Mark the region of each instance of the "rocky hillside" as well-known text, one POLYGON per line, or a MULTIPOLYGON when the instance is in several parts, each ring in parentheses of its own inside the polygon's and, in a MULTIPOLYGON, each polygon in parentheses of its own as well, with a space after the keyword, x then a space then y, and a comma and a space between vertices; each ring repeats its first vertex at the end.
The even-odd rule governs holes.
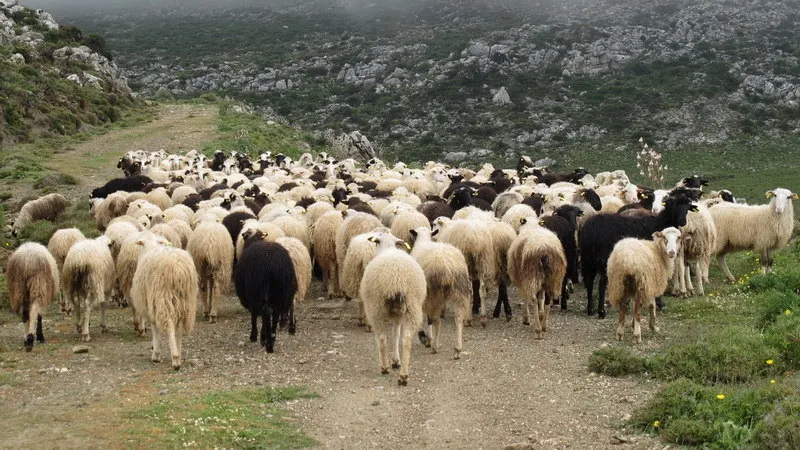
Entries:
POLYGON ((71 134, 89 129, 93 126, 118 120, 135 102, 122 71, 111 61, 103 39, 96 34, 85 34, 73 26, 61 26, 47 11, 31 9, 18 4, 16 0, 2 0, 0 4, 0 106, 0 148, 14 143, 55 135, 71 134))
POLYGON ((800 133, 800 47, 800 2, 760 0, 715 1, 669 0, 554 0, 538 2, 475 0, 410 0, 406 2, 303 1, 284 6, 220 6, 192 10, 190 2, 173 1, 170 6, 143 12, 107 9, 63 12, 84 28, 104 34, 130 76, 132 87, 143 94, 182 97, 215 90, 244 99, 310 129, 340 132, 360 130, 384 152, 402 154, 406 159, 442 157, 454 163, 483 158, 512 158, 520 152, 547 154, 565 146, 605 149, 626 145, 633 150, 640 135, 666 149, 690 143, 714 143, 745 136, 800 133))

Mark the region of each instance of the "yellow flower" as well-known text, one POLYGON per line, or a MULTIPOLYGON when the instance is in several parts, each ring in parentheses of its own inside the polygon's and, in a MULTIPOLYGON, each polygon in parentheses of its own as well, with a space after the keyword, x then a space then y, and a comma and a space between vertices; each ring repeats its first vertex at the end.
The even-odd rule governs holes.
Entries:
POLYGON ((788 315, 786 316, 792 315, 792 311, 789 309, 788 309, 784 311, 784 315, 788 315))
POLYGON ((723 394, 719 394, 715 397, 719 400, 723 400, 727 397, 723 394))
POLYGON ((661 423, 659 422, 661 421, 657 420, 653 422, 653 427, 655 428, 659 428, 661 423))
POLYGON ((771 384, 775 384, 776 382, 777 381, 773 379, 771 380, 770 381, 771 384))
POLYGON ((771 359, 767 359, 769 360, 766 360, 766 364, 769 365, 773 365, 774 363, 775 362, 771 359))

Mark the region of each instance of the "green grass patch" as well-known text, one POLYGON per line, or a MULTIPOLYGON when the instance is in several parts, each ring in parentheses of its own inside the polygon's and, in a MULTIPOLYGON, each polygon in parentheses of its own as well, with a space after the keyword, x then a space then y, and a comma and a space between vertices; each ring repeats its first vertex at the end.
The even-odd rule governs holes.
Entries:
POLYGON ((303 152, 312 151, 317 152, 325 150, 325 143, 316 138, 311 134, 277 123, 268 121, 256 113, 249 113, 237 112, 232 108, 237 105, 230 102, 220 102, 218 129, 220 136, 217 140, 204 144, 202 151, 209 156, 216 150, 222 150, 229 154, 233 151, 253 155, 270 150, 273 154, 282 153, 296 160, 303 152))
POLYGON ((196 397, 159 400, 146 408, 129 414, 132 423, 127 432, 131 444, 135 447, 150 446, 216 448, 304 448, 318 444, 296 427, 278 405, 291 400, 317 397, 301 388, 263 388, 259 389, 238 389, 213 392, 196 397))
POLYGON ((630 349, 625 347, 610 347, 596 350, 591 355, 589 361, 589 369, 594 372, 616 377, 634 374, 641 374, 650 370, 650 361, 645 357, 634 355, 630 349))
POLYGON ((748 445, 753 445, 758 448, 767 441, 772 441, 772 448, 796 448, 788 444, 797 438, 797 416, 793 416, 800 398, 791 380, 778 382, 764 381, 758 384, 729 386, 708 386, 683 379, 671 383, 657 393, 647 405, 634 413, 630 423, 641 429, 657 433, 666 442, 684 445, 701 445, 713 448, 741 448, 748 445), (788 423, 795 426, 794 436, 791 432, 780 441, 766 431, 776 429, 778 424, 783 425, 788 423), (760 430, 754 434, 753 429, 760 430))

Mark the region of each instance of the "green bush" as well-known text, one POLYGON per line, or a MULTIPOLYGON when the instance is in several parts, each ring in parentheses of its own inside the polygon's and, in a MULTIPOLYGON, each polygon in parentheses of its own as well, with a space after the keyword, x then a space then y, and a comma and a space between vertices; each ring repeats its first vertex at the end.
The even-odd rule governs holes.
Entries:
POLYGON ((749 279, 748 287, 755 292, 764 292, 770 290, 774 290, 788 292, 798 292, 800 289, 800 268, 796 265, 781 265, 777 273, 764 275, 762 274, 756 275, 749 279))
POLYGON ((631 420, 632 424, 643 430, 657 431, 664 441, 682 445, 698 445, 709 444, 716 448, 741 448, 751 440, 753 426, 774 411, 776 405, 792 394, 793 389, 781 383, 763 383, 759 385, 714 387, 706 386, 686 379, 682 379, 669 384, 659 391, 646 406, 636 411, 631 420))
POLYGON ((787 311, 800 312, 800 296, 793 292, 780 291, 771 289, 759 295, 754 300, 759 309, 757 319, 757 327, 762 328, 770 326, 773 322, 787 311))
POLYGON ((631 351, 626 347, 612 347, 608 348, 602 348, 593 352, 589 360, 589 369, 594 372, 614 377, 625 376, 625 375, 643 373, 649 371, 649 364, 646 358, 633 355, 631 351))
POLYGON ((800 310, 796 309, 786 309, 764 333, 764 340, 767 345, 778 350, 780 360, 777 366, 780 369, 793 370, 800 370, 800 310))
POLYGON ((753 447, 763 450, 781 450, 796 449, 800 448, 800 397, 796 395, 777 401, 773 410, 764 416, 762 420, 758 423, 754 430, 752 443, 753 447))
POLYGON ((747 382, 768 374, 774 368, 765 363, 769 359, 775 359, 778 353, 777 349, 767 344, 762 336, 755 332, 751 327, 737 326, 728 326, 711 332, 690 343, 675 345, 653 358, 653 372, 656 377, 667 380, 686 378, 698 383, 706 383, 710 384, 723 383, 747 382))

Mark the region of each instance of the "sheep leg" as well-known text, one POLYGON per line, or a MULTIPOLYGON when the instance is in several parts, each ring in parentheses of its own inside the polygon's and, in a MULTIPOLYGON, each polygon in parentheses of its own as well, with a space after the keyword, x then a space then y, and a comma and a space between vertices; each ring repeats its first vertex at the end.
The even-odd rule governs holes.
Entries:
POLYGON ((220 291, 219 284, 212 279, 209 282, 209 300, 210 308, 209 323, 216 323, 218 314, 217 307, 217 300, 220 295, 220 291))
POLYGON ((402 354, 402 363, 400 368, 400 372, 398 380, 398 385, 406 386, 408 382, 409 369, 411 349, 411 330, 406 326, 402 326, 403 349, 402 354))
POLYGON ((633 335, 635 339, 637 344, 642 342, 641 333, 641 315, 642 299, 637 296, 634 301, 633 322, 633 335))
POLYGON ((487 280, 483 280, 479 285, 479 316, 481 325, 484 329, 488 323, 488 317, 486 311, 486 301, 488 301, 488 288, 489 284, 487 280))
POLYGON ((772 265, 773 267, 773 260, 771 254, 771 250, 767 249, 761 252, 761 256, 762 272, 766 274, 767 273, 773 273, 772 265))
POLYGON ((160 362, 160 336, 156 326, 151 326, 152 338, 152 348, 151 361, 156 363, 160 362))
MULTIPOLYGON (((271 308, 267 307, 263 307, 261 312, 262 320, 262 326, 260 334, 260 344, 267 347, 269 343, 269 331, 271 327, 271 308)), ((268 347, 266 352, 271 353, 268 347)))
POLYGON ((387 351, 387 339, 385 333, 376 333, 375 335, 378 346, 379 360, 379 364, 381 368, 381 374, 385 375, 389 373, 389 365, 387 351))
POLYGON ((684 278, 688 295, 693 295, 695 291, 694 286, 692 282, 690 265, 687 261, 682 269, 685 270, 684 274, 684 278))
POLYGON ((481 295, 480 291, 481 283, 477 278, 472 281, 472 292, 473 296, 472 309, 472 313, 475 314, 479 313, 480 309, 481 301, 481 295))
POLYGON ((595 274, 593 273, 584 273, 584 286, 586 291, 587 303, 587 315, 591 316, 594 314, 593 295, 593 290, 595 274))
POLYGON ((293 300, 290 306, 288 314, 288 333, 291 335, 295 335, 296 331, 296 323, 294 313, 294 302, 293 300))
POLYGON ((258 335, 258 323, 257 325, 258 315, 254 310, 250 312, 251 318, 251 327, 250 334, 249 338, 250 342, 256 342, 258 335))
POLYGON ((535 339, 542 339, 543 337, 540 310, 540 298, 536 293, 532 302, 533 306, 533 323, 535 335, 535 339))
POLYGON ((420 343, 424 345, 426 348, 430 348, 431 344, 431 337, 433 333, 432 330, 432 320, 431 316, 426 313, 427 321, 427 325, 428 329, 426 334, 425 327, 418 331, 418 336, 420 343))
POLYGON ((728 267, 725 259, 726 255, 722 253, 717 256, 717 258, 718 262, 723 272, 727 279, 731 282, 735 282, 736 280, 734 276, 731 273, 728 267))
POLYGON ((542 323, 542 331, 545 332, 547 331, 549 317, 549 313, 552 303, 548 295, 542 293, 540 297, 540 313, 542 317, 541 319, 542 323))
POLYGON ((364 305, 361 299, 357 299, 358 311, 358 326, 364 326, 366 325, 365 316, 365 312, 364 305))
POLYGON ((400 351, 401 327, 397 322, 392 325, 392 342, 393 346, 392 363, 392 369, 400 369, 400 357, 401 359, 400 351))
POLYGON ((512 309, 509 301, 507 284, 505 280, 501 280, 498 285, 498 300, 502 300, 503 309, 506 319, 506 321, 510 321, 512 317, 512 309))
POLYGON ((703 267, 704 263, 702 258, 700 258, 696 261, 695 274, 695 282, 697 287, 695 292, 700 296, 704 296, 703 277, 703 272, 704 268, 703 267))
POLYGON ((569 281, 567 277, 565 277, 562 283, 561 297, 559 301, 560 309, 565 312, 567 308, 567 302, 569 298, 569 294, 568 283, 569 281))
POLYGON ((25 350, 29 352, 33 350, 32 349, 34 344, 34 326, 35 328, 33 317, 38 317, 38 305, 35 301, 30 305, 30 309, 24 308, 23 313, 23 318, 26 336, 25 337, 25 350))
POLYGON ((108 332, 108 328, 106 324, 106 304, 107 303, 103 302, 100 304, 101 316, 101 320, 100 325, 101 329, 101 333, 105 333, 108 332))
POLYGON ((659 330, 656 324, 656 306, 654 301, 650 301, 648 305, 649 311, 649 328, 653 333, 657 333, 659 330))
POLYGON ((432 354, 437 354, 438 350, 441 328, 441 319, 438 317, 434 317, 432 321, 433 321, 432 326, 433 328, 431 334, 432 334, 431 351, 432 354))
POLYGON ((603 320, 606 316, 606 312, 605 299, 606 291, 608 280, 607 275, 604 270, 600 275, 598 289, 598 318, 603 320))
POLYGON ((42 318, 41 314, 37 314, 36 333, 36 340, 41 343, 45 343, 45 338, 44 338, 42 322, 42 318))
POLYGON ((622 340, 624 335, 625 319, 628 307, 628 299, 623 299, 619 305, 619 310, 620 308, 618 319, 618 325, 616 331, 616 337, 618 341, 622 340))
POLYGON ((175 324, 169 320, 167 332, 170 351, 172 364, 172 368, 175 370, 179 370, 181 366, 181 355, 179 346, 177 340, 176 335, 175 324))
POLYGON ((91 302, 89 298, 83 299, 83 308, 82 321, 81 332, 83 341, 87 342, 90 341, 89 326, 89 319, 91 308, 91 302))
POLYGON ((530 325, 530 320, 529 301, 526 297, 525 299, 524 297, 522 306, 523 318, 523 325, 530 325))
POLYGON ((703 259, 703 267, 702 278, 704 283, 709 283, 709 275, 710 261, 710 257, 708 257, 703 259))
POLYGON ((454 359, 460 359, 460 355, 463 349, 463 333, 464 317, 467 310, 466 308, 456 308, 455 315, 455 338, 454 359))

